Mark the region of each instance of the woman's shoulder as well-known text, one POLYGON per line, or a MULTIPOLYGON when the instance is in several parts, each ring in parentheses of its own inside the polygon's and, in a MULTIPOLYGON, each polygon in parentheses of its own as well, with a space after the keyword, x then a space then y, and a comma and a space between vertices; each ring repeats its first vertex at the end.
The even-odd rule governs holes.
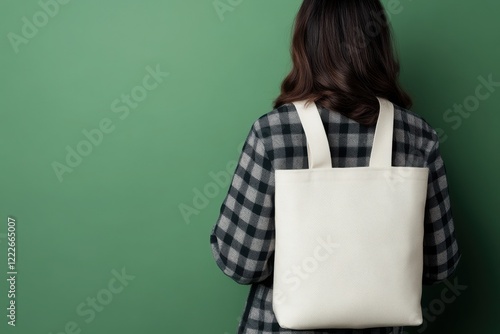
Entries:
MULTIPOLYGON (((286 103, 262 114, 253 122, 252 127, 261 138, 272 136, 274 134, 292 133, 295 127, 300 126, 300 121, 298 117, 297 112, 293 103, 286 103)), ((433 126, 420 114, 395 104, 394 104, 394 131, 405 132, 407 136, 414 137, 413 139, 419 139, 424 140, 437 141, 439 137, 433 126)), ((343 122, 356 122, 346 117, 336 117, 332 120, 343 122)))
POLYGON ((399 129, 406 132, 411 135, 422 140, 426 140, 434 142, 439 141, 439 136, 435 128, 428 122, 424 116, 416 112, 399 106, 394 103, 394 109, 395 113, 394 115, 395 121, 394 125, 395 129, 399 129))
POLYGON ((296 122, 298 119, 291 114, 296 111, 292 103, 288 103, 277 107, 261 115, 254 121, 252 125, 252 129, 256 132, 259 137, 264 138, 269 137, 274 134, 281 133, 287 129, 285 128, 300 124, 296 122))

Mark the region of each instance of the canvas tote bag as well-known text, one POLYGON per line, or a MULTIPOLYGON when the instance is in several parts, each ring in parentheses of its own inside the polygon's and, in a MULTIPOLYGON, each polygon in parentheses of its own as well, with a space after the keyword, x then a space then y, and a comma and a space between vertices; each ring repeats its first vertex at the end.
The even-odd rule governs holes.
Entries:
POLYGON ((401 326, 416 326, 422 324, 421 298, 422 288, 424 216, 429 171, 427 167, 396 167, 391 164, 394 114, 394 106, 390 101, 378 97, 380 110, 374 134, 369 166, 332 168, 329 144, 317 107, 313 102, 306 106, 304 101, 294 102, 306 136, 309 169, 275 169, 275 249, 273 287, 273 311, 281 327, 292 329, 357 328, 401 326))

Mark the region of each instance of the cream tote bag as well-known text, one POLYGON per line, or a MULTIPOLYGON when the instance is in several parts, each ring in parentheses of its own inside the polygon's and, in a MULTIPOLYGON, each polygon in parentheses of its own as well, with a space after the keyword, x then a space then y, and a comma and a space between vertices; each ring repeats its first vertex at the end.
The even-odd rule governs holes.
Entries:
POLYGON ((422 292, 424 219, 428 177, 428 167, 395 167, 391 165, 394 113, 394 105, 389 101, 378 96, 380 111, 375 130, 369 166, 359 167, 332 168, 329 143, 315 102, 306 106, 304 101, 294 102, 307 139, 309 169, 289 169, 275 170, 275 251, 273 301, 273 309, 280 327, 293 329, 357 328, 404 326, 416 326, 422 324, 421 296, 422 292))

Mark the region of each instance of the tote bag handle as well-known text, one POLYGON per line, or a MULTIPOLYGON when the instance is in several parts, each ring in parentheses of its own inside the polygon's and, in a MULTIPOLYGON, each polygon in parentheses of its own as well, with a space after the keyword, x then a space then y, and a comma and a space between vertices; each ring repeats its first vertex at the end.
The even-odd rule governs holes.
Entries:
MULTIPOLYGON (((331 154, 327 135, 320 116, 319 112, 315 103, 311 100, 306 106, 306 100, 293 102, 299 115, 306 137, 309 169, 320 168, 332 168, 331 154)), ((392 167, 392 145, 393 137, 394 107, 391 102, 383 98, 377 97, 379 104, 379 115, 374 134, 372 147, 369 164, 369 167, 392 167)))

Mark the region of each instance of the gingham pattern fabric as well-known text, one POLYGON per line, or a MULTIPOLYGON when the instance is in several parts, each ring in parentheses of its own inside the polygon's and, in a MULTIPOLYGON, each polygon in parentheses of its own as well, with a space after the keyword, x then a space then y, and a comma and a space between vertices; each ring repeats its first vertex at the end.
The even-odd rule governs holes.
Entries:
MULTIPOLYGON (((283 329, 278 325, 272 309, 272 280, 274 253, 274 169, 308 169, 306 138, 297 112, 293 103, 287 103, 261 116, 251 126, 234 172, 228 192, 220 208, 220 214, 210 234, 211 249, 217 265, 225 274, 240 284, 252 284, 237 333, 253 334, 272 333, 333 333, 344 334, 351 333, 401 333, 404 327, 357 329, 338 329, 311 331, 298 331, 283 329)), ((434 284, 449 277, 454 272, 461 257, 455 236, 445 165, 440 154, 438 136, 435 130, 418 114, 394 105, 393 166, 405 166, 430 167, 424 229, 424 253, 423 284, 434 284)), ((353 167, 368 166, 375 126, 366 127, 339 113, 317 106, 329 141, 333 167, 353 167)))

